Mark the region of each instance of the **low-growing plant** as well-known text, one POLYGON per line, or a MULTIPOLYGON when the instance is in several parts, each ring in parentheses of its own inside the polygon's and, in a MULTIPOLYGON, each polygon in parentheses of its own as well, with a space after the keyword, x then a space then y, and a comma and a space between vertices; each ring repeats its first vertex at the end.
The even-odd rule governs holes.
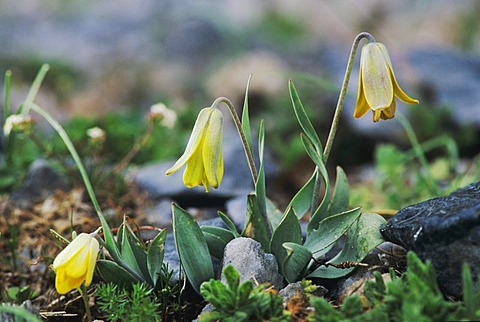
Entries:
POLYGON ((250 279, 240 283, 240 275, 232 265, 227 265, 223 270, 223 275, 227 284, 224 284, 218 280, 213 279, 201 285, 200 292, 204 299, 213 305, 214 309, 208 312, 202 313, 199 317, 199 322, 206 322, 221 321, 225 322, 258 321, 291 321, 291 317, 289 313, 284 311, 282 299, 274 290, 268 290, 269 284, 254 285, 250 279))
POLYGON ((234 238, 241 236, 250 237, 260 242, 264 251, 274 253, 280 270, 287 282, 298 281, 305 277, 336 278, 349 274, 373 248, 383 241, 378 228, 386 221, 378 214, 362 213, 360 207, 349 207, 349 184, 344 171, 338 166, 335 185, 331 184, 326 165, 334 140, 359 41, 365 38, 370 42, 362 48, 358 97, 354 115, 357 119, 372 109, 373 122, 394 118, 395 112, 395 97, 413 105, 418 101, 407 96, 400 88, 394 77, 391 63, 384 45, 376 42, 369 33, 361 33, 354 40, 331 128, 324 147, 303 106, 293 82, 289 81, 289 90, 294 112, 302 130, 301 138, 304 149, 315 165, 315 169, 309 180, 296 194, 283 212, 277 209, 267 197, 263 156, 265 139, 263 120, 260 124, 258 135, 258 170, 255 162, 248 108, 248 80, 241 118, 237 115, 231 102, 225 97, 217 98, 211 105, 200 112, 184 153, 166 174, 173 173, 186 165, 183 181, 188 188, 202 184, 206 191, 219 186, 223 175, 223 161, 221 154, 222 117, 218 106, 225 103, 233 119, 242 142, 255 189, 247 197, 247 209, 245 225, 240 234, 226 214, 218 213, 228 228, 208 227, 199 227, 191 215, 177 205, 173 204, 173 220, 175 241, 182 265, 190 282, 198 292, 202 282, 214 277, 210 256, 221 258, 226 244, 234 238), (347 239, 344 248, 330 261, 320 261, 344 234, 347 239), (305 240, 303 240, 300 220, 310 213, 305 240), (324 195, 319 195, 323 186, 324 195))
POLYGON ((106 321, 161 321, 160 308, 161 304, 156 297, 152 289, 147 284, 133 283, 131 291, 122 288, 118 285, 113 283, 100 284, 95 292, 97 304, 101 313, 105 314, 106 321))
POLYGON ((463 270, 463 300, 454 302, 445 298, 437 283, 436 274, 430 261, 424 263, 412 252, 408 252, 407 257, 407 270, 401 277, 397 277, 392 269, 390 273, 391 281, 386 283, 379 272, 374 272, 374 280, 366 282, 363 295, 353 295, 346 298, 340 308, 336 308, 324 298, 312 297, 310 301, 314 310, 309 317, 308 321, 445 321, 476 320, 480 319, 480 289, 473 281, 469 267, 465 266, 463 270))

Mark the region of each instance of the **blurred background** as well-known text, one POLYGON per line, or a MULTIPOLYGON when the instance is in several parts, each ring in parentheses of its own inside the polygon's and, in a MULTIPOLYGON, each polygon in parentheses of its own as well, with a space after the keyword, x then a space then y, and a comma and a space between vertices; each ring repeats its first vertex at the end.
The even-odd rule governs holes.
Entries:
MULTIPOLYGON (((310 175, 312 166, 301 146, 298 128, 291 105, 287 83, 291 78, 324 141, 330 126, 352 41, 359 32, 368 31, 388 47, 398 82, 407 93, 422 102, 414 107, 398 103, 398 111, 408 117, 420 142, 445 134, 454 139, 463 158, 472 158, 480 152, 480 2, 437 0, 372 1, 354 0, 332 1, 307 0, 301 1, 275 0, 270 1, 236 0, 215 1, 127 0, 79 1, 41 0, 0 0, 0 71, 12 70, 12 102, 15 107, 22 102, 37 71, 44 62, 52 67, 36 100, 63 122, 74 139, 80 143, 89 127, 100 126, 110 134, 105 155, 117 158, 128 149, 141 132, 144 115, 152 104, 163 102, 179 114, 175 130, 161 130, 133 162, 138 164, 179 157, 197 113, 219 96, 227 96, 241 109, 248 76, 253 74, 249 95, 253 129, 257 129, 260 119, 265 118, 266 143, 285 182, 280 185, 298 187, 310 175)), ((378 143, 392 142, 405 149, 411 148, 402 127, 394 120, 373 124, 370 113, 357 121, 352 117, 358 83, 358 54, 340 126, 329 164, 343 166, 348 173, 372 163, 378 143)))

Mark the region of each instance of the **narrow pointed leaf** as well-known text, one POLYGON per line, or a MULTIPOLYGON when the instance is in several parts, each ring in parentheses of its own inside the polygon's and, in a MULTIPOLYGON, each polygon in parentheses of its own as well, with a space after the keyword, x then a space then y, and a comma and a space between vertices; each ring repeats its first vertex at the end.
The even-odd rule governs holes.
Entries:
POLYGON ((282 266, 283 270, 283 274, 288 282, 291 283, 296 281, 304 275, 309 263, 312 258, 312 253, 306 248, 298 244, 288 242, 283 244, 283 246, 287 251, 287 255, 282 266))
POLYGON ((101 278, 107 283, 111 282, 117 285, 125 287, 130 287, 133 283, 143 282, 137 279, 126 270, 122 267, 112 261, 106 260, 98 260, 96 264, 96 268, 99 273, 101 278))
POLYGON ((270 229, 269 224, 265 218, 261 213, 258 203, 256 195, 252 193, 247 196, 247 212, 246 225, 243 232, 242 231, 242 236, 248 237, 254 239, 260 243, 264 251, 269 252, 269 246, 270 240, 268 230, 270 229))
POLYGON ((211 255, 219 259, 223 259, 224 250, 225 246, 232 240, 235 238, 231 231, 223 228, 211 226, 200 226, 207 244, 211 255))
POLYGON ((292 199, 286 209, 292 207, 296 214, 299 219, 301 218, 309 211, 312 197, 315 184, 316 177, 318 174, 318 170, 315 170, 311 177, 306 183, 296 194, 292 199))
POLYGON ((147 255, 147 264, 148 272, 152 281, 155 287, 161 271, 164 255, 164 245, 166 238, 167 231, 165 230, 160 231, 150 244, 148 248, 147 255))
POLYGON ((309 233, 313 230, 318 228, 319 222, 325 218, 326 218, 327 213, 330 202, 330 185, 329 180, 328 173, 324 164, 322 155, 316 151, 314 145, 308 137, 302 135, 301 137, 306 151, 309 156, 315 164, 320 175, 323 180, 325 187, 325 193, 319 207, 315 211, 311 217, 307 229, 307 233, 309 233))
MULTIPOLYGON (((329 261, 328 263, 340 263, 348 261, 355 262, 359 262, 363 260, 373 248, 384 242, 379 230, 381 225, 382 225, 386 222, 384 218, 377 214, 362 214, 354 225, 348 230, 345 245, 346 245, 339 254, 329 261)), ((343 269, 330 266, 328 267, 322 266, 309 275, 309 277, 328 278, 338 278, 347 275, 356 268, 351 268, 343 269)))
POLYGON ((252 74, 251 74, 248 79, 246 87, 244 102, 244 103, 242 111, 242 122, 241 120, 242 129, 245 135, 249 149, 253 152, 253 149, 251 135, 251 130, 249 118, 248 96, 248 93, 252 76, 252 74))
POLYGON ((292 242, 296 244, 301 244, 302 240, 302 233, 298 218, 293 208, 289 207, 282 220, 275 230, 272 237, 270 244, 270 250, 275 256, 277 260, 279 267, 282 268, 282 264, 287 256, 287 252, 283 245, 286 242, 292 242))
MULTIPOLYGON (((122 237, 122 243, 120 246, 120 250, 122 253, 122 257, 128 266, 139 275, 142 276, 148 280, 150 279, 146 265, 147 261, 147 257, 145 251, 139 247, 135 240, 136 237, 133 235, 127 227, 124 227, 122 237)), ((121 225, 125 225, 125 221, 124 223, 121 225)))
POLYGON ((181 263, 187 277, 194 289, 199 293, 200 285, 204 282, 214 277, 213 267, 210 256, 209 250, 202 231, 197 223, 190 214, 176 204, 172 204, 173 222, 173 229, 175 242, 181 263))
POLYGON ((361 208, 359 207, 326 218, 319 223, 319 228, 310 232, 307 236, 304 246, 307 248, 317 257, 321 255, 323 250, 335 242, 348 230, 361 214, 361 208))
POLYGON ((314 145, 317 151, 323 151, 322 145, 317 133, 314 128, 302 104, 297 91, 292 81, 290 79, 289 83, 289 87, 290 95, 294 111, 298 121, 301 127, 304 132, 314 145))
POLYGON ((240 237, 240 235, 237 230, 237 228, 235 224, 230 218, 229 216, 224 213, 220 211, 217 212, 217 213, 230 231, 235 237, 240 237))
POLYGON ((346 174, 341 167, 337 167, 337 174, 335 186, 331 202, 328 210, 328 214, 331 215, 338 213, 343 212, 347 210, 349 205, 349 186, 346 174))
POLYGON ((267 214, 268 221, 270 224, 271 230, 277 229, 276 228, 283 218, 284 216, 283 214, 269 198, 267 196, 266 200, 267 214))

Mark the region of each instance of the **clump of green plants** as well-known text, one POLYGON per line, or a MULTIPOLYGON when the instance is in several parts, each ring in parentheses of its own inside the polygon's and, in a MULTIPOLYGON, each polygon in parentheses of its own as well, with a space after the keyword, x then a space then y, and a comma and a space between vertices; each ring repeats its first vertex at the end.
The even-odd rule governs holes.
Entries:
POLYGON ((161 321, 160 316, 160 303, 157 299, 151 288, 144 284, 137 283, 133 284, 131 292, 121 288, 117 285, 112 283, 100 284, 95 292, 96 298, 96 302, 100 311, 104 314, 107 321, 161 321))
POLYGON ((412 147, 406 150, 402 150, 393 144, 380 144, 375 151, 375 176, 370 186, 364 182, 352 188, 352 201, 361 201, 364 207, 368 209, 376 209, 387 214, 395 214, 396 210, 400 209, 406 206, 432 198, 448 194, 476 180, 480 175, 480 164, 478 160, 479 156, 464 164, 460 163, 458 147, 455 141, 447 135, 438 136, 424 142, 420 143, 407 119, 399 114, 398 119, 407 133, 412 147), (428 162, 426 155, 432 151, 438 154, 436 158, 428 162))
POLYGON ((463 300, 454 302, 446 299, 438 286, 434 269, 430 262, 423 263, 414 253, 409 252, 407 256, 407 271, 398 278, 392 269, 390 273, 391 281, 386 283, 379 272, 374 273, 375 279, 366 283, 362 296, 353 295, 346 298, 340 308, 336 308, 324 298, 312 297, 310 301, 314 310, 309 317, 309 321, 445 321, 476 320, 480 319, 480 291, 478 284, 474 284, 469 267, 465 266, 463 270, 463 300))
POLYGON ((232 265, 228 265, 223 270, 223 274, 225 278, 226 284, 218 280, 213 279, 201 285, 200 292, 204 299, 213 305, 214 309, 213 311, 203 313, 199 317, 199 322, 205 322, 222 321, 227 322, 240 321, 291 321, 290 314, 284 310, 281 297, 273 290, 269 291, 267 283, 254 286, 252 281, 248 280, 241 283, 239 274, 232 265))

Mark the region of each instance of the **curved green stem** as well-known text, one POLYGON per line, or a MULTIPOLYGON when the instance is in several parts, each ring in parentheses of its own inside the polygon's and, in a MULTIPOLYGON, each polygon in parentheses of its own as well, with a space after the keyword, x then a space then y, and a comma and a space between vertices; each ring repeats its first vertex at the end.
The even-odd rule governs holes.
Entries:
POLYGON ((242 128, 242 124, 234 107, 232 103, 228 98, 224 97, 219 97, 213 102, 212 107, 217 107, 220 103, 224 103, 228 108, 232 117, 240 137, 245 153, 254 184, 256 184, 258 175, 254 160, 253 152, 247 139, 245 133, 242 128))
POLYGON ((330 130, 325 147, 323 153, 323 160, 326 165, 331 150, 338 126, 339 121, 342 110, 343 110, 344 102, 351 74, 353 67, 354 60, 358 47, 359 43, 363 38, 367 38, 371 42, 375 42, 374 38, 371 34, 366 32, 361 32, 363 33, 358 34, 354 40, 349 57, 344 78, 339 96, 336 107, 334 116, 330 130))
POLYGON ((76 166, 79 171, 84 183, 85 187, 100 220, 105 238, 106 246, 109 253, 115 261, 115 262, 123 267, 137 279, 143 282, 146 280, 134 270, 130 268, 130 266, 126 264, 122 258, 110 228, 106 219, 102 212, 86 170, 73 144, 65 131, 58 121, 57 121, 46 111, 35 103, 32 102, 31 109, 39 114, 46 119, 49 124, 54 128, 61 138, 68 150, 74 161, 76 166))
POLYGON ((32 107, 34 103, 35 98, 38 92, 42 82, 50 68, 51 67, 47 64, 43 64, 40 69, 35 78, 24 102, 20 107, 19 110, 23 115, 27 115, 32 107))

